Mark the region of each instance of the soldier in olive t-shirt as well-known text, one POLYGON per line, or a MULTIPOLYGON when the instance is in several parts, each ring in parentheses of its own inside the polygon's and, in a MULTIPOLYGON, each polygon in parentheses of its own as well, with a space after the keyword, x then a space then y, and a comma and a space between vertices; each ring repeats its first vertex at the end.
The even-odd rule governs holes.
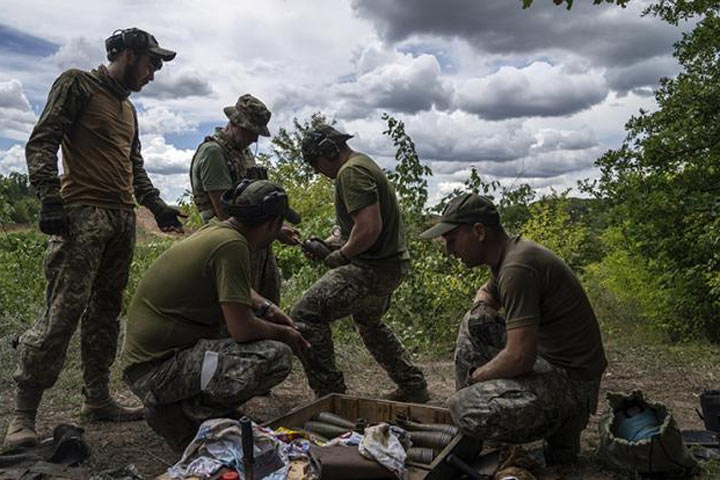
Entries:
POLYGON ((408 268, 409 256, 405 244, 401 215, 394 189, 379 166, 367 156, 351 150, 345 142, 352 136, 342 134, 333 128, 327 126, 306 132, 302 145, 303 157, 317 172, 335 180, 335 199, 336 219, 340 229, 340 243, 323 261, 331 269, 309 288, 290 314, 303 328, 303 334, 312 346, 312 351, 301 358, 310 386, 318 397, 335 392, 344 393, 346 389, 343 374, 336 368, 330 322, 351 315, 368 350, 399 387, 387 397, 399 400, 422 402, 428 401, 427 387, 423 374, 412 362, 408 353, 394 334, 381 320, 389 305, 392 292, 399 286, 408 268))
POLYGON ((455 422, 465 433, 482 439, 516 444, 545 439, 545 459, 549 463, 565 463, 574 461, 580 449, 580 436, 596 406, 601 376, 607 365, 597 320, 580 282, 568 266, 558 256, 532 241, 508 236, 500 223, 498 212, 490 200, 475 194, 463 194, 450 201, 438 223, 420 236, 427 239, 442 236, 448 252, 458 257, 469 267, 488 265, 491 271, 490 280, 478 292, 474 306, 463 319, 458 336, 455 355, 457 393, 447 401, 455 422), (506 318, 498 314, 501 308, 506 318))
POLYGON ((149 425, 177 451, 181 451, 193 437, 200 423, 207 419, 232 415, 238 406, 282 381, 290 371, 292 352, 298 353, 309 346, 292 322, 282 311, 251 290, 250 252, 267 247, 277 236, 284 219, 296 224, 300 218, 289 207, 286 192, 277 185, 265 180, 247 181, 223 194, 222 201, 231 216, 227 221, 210 223, 191 236, 173 245, 154 262, 141 279, 129 309, 122 363, 126 382, 147 408, 145 417, 149 425))

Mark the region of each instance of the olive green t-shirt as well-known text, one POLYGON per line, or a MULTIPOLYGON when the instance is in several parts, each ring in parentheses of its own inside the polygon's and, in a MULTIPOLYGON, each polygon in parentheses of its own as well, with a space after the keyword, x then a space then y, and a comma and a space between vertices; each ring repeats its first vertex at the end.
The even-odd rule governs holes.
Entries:
POLYGON ((539 354, 552 364, 566 369, 571 377, 584 380, 589 380, 599 377, 607 365, 598 322, 588 299, 579 281, 567 264, 552 252, 542 246, 518 236, 511 238, 497 270, 493 270, 487 289, 501 304, 505 311, 506 325, 507 330, 534 325, 539 325, 539 354))
POLYGON ((382 170, 374 161, 364 154, 352 153, 345 163, 341 166, 335 180, 335 207, 337 220, 343 240, 347 241, 354 224, 351 214, 368 206, 379 203, 382 222, 382 230, 376 242, 366 251, 352 258, 352 263, 377 268, 390 267, 400 265, 406 269, 409 259, 409 254, 405 244, 404 228, 395 191, 382 170))
POLYGON ((173 355, 176 351, 192 347, 199 339, 220 338, 224 323, 221 302, 233 302, 251 306, 251 288, 248 243, 244 236, 226 223, 216 222, 207 225, 191 236, 175 244, 155 261, 143 276, 129 308, 122 362, 124 369, 146 362, 162 360, 173 355))
POLYGON ((232 188, 233 184, 231 174, 228 168, 221 148, 216 142, 208 141, 203 144, 199 147, 191 165, 191 183, 193 190, 201 192, 222 191, 232 188))

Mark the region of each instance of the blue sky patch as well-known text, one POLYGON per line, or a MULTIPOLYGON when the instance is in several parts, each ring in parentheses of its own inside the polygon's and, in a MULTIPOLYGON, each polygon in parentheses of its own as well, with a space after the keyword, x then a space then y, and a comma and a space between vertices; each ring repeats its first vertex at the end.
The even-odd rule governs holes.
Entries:
POLYGON ((30 56, 45 57, 53 54, 59 49, 59 45, 12 28, 0 23, 0 51, 12 53, 17 53, 30 56))

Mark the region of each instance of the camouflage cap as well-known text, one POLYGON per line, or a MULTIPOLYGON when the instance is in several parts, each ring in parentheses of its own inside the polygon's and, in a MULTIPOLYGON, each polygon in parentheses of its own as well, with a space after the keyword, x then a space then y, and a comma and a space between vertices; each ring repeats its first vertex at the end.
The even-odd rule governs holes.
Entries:
POLYGON ((498 211, 492 201, 486 197, 471 193, 465 193, 451 200, 445 208, 438 222, 432 227, 421 233, 420 237, 424 239, 431 239, 449 232, 461 225, 466 224, 470 224, 481 223, 488 226, 496 226, 500 224, 500 219, 498 211))
POLYGON ((255 97, 249 94, 245 94, 239 97, 239 98, 234 106, 229 106, 224 108, 224 112, 232 123, 247 129, 261 136, 269 137, 270 135, 267 125, 271 117, 271 113, 265 105, 265 104, 255 97))

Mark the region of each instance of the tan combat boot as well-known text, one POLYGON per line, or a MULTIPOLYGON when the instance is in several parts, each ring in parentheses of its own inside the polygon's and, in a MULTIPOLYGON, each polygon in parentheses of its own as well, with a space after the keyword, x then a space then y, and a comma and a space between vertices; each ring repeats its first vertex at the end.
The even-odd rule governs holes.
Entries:
POLYGON ((36 431, 36 416, 39 405, 42 398, 43 390, 39 389, 18 387, 15 393, 15 403, 14 414, 9 424, 3 445, 5 447, 32 446, 38 444, 39 440, 36 431))
POLYGON ((97 400, 86 398, 81 409, 81 416, 85 422, 122 422, 135 421, 143 419, 143 407, 128 407, 120 405, 111 397, 108 397, 103 400, 97 400))
POLYGON ((33 446, 39 443, 38 437, 36 432, 35 419, 35 414, 18 414, 16 413, 11 420, 4 440, 3 447, 7 447, 11 448, 23 446, 33 446))

